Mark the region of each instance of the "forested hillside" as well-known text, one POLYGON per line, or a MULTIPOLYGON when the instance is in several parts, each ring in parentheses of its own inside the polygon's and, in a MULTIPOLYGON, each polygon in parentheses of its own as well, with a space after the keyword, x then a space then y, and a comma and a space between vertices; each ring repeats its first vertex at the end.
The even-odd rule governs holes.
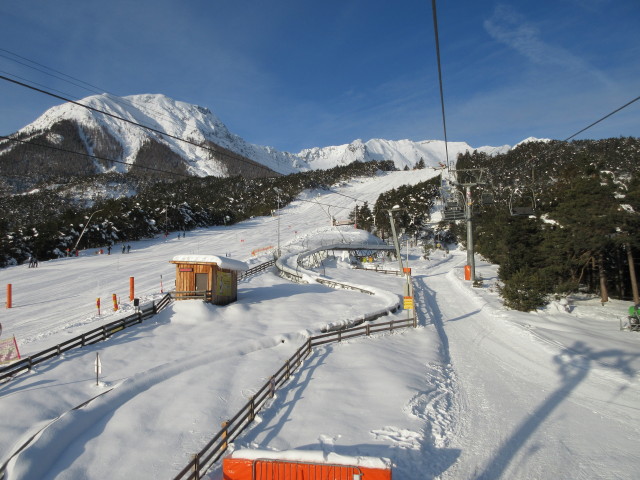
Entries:
MULTIPOLYGON (((523 310, 531 310, 542 304, 549 294, 560 294, 581 290, 600 294, 604 303, 611 294, 617 298, 638 300, 635 279, 640 253, 640 138, 614 138, 606 140, 562 142, 558 141, 525 143, 504 154, 491 157, 476 152, 460 155, 456 169, 485 169, 486 185, 474 188, 474 228, 475 250, 490 261, 499 264, 499 274, 504 286, 502 294, 508 306, 523 310), (494 204, 481 205, 482 192, 493 194, 494 204)), ((458 233, 462 232, 464 225, 458 225, 458 233)))
POLYGON ((68 249, 73 249, 86 226, 77 249, 101 247, 149 237, 158 234, 216 225, 231 224, 254 216, 269 215, 278 205, 278 194, 273 188, 280 189, 280 205, 286 205, 305 189, 327 188, 336 183, 358 176, 374 175, 378 171, 394 170, 393 161, 358 163, 323 171, 315 171, 276 177, 247 179, 239 176, 227 178, 209 177, 197 177, 151 182, 146 178, 130 174, 116 174, 76 178, 72 184, 41 184, 40 188, 27 194, 6 195, 1 198, 3 207, 0 213, 0 266, 24 263, 32 254, 41 260, 64 256, 68 249))

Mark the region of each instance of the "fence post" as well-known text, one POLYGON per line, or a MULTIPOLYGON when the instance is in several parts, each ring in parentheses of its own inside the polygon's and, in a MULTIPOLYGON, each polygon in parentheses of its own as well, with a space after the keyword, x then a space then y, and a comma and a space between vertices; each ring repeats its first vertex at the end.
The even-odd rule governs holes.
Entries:
POLYGON ((269 395, 272 399, 275 393, 275 380, 273 376, 272 376, 269 381, 269 395))
POLYGON ((252 396, 250 402, 250 421, 253 421, 255 418, 255 396, 252 396))
POLYGON ((192 458, 193 458, 193 471, 195 480, 199 480, 200 478, 199 454, 194 454, 192 458))
POLYGON ((223 430, 222 436, 223 442, 221 446, 223 452, 227 449, 228 445, 226 440, 228 437, 228 430, 227 430, 229 423, 229 421, 225 421, 223 422, 222 422, 221 426, 223 430))

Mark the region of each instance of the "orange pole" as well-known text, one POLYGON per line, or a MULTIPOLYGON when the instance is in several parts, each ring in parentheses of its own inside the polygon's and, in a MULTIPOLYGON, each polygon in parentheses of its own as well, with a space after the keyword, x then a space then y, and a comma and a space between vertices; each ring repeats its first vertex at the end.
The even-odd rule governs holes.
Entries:
POLYGON ((7 296, 6 303, 6 308, 12 308, 12 284, 7 284, 7 293, 6 298, 7 296))
POLYGON ((129 282, 129 297, 130 301, 133 301, 135 296, 134 291, 134 277, 130 277, 129 282))
POLYGON ((471 281, 471 269, 470 265, 466 265, 464 270, 465 274, 465 280, 469 281, 470 279, 471 281))
POLYGON ((101 306, 100 298, 97 298, 96 300, 96 304, 98 312, 99 317, 100 315, 100 304, 101 306))
POLYGON ((115 293, 113 294, 112 295, 113 303, 113 307, 114 311, 118 311, 118 306, 117 297, 115 293))

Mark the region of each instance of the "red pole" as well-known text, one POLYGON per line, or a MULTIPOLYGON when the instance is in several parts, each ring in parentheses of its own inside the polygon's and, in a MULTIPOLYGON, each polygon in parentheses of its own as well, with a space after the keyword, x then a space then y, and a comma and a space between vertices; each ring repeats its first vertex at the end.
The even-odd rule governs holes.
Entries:
POLYGON ((113 307, 114 311, 116 311, 118 310, 118 306, 117 297, 115 293, 113 295, 112 293, 113 307))
POLYGON ((130 289, 129 293, 129 297, 130 301, 133 301, 135 296, 134 291, 134 277, 130 277, 129 282, 130 289))
POLYGON ((12 308, 12 284, 7 284, 7 291, 6 308, 12 308))
POLYGON ((100 298, 97 298, 96 301, 96 305, 98 310, 98 314, 100 317, 100 298))

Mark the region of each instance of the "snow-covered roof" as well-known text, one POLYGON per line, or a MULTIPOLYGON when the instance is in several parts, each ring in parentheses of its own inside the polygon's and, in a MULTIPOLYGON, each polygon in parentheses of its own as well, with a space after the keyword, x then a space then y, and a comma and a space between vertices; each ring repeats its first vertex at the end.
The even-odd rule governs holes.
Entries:
POLYGON ((209 255, 192 254, 188 255, 175 255, 171 262, 210 263, 215 263, 219 268, 237 271, 244 271, 249 269, 248 265, 244 262, 226 257, 221 257, 214 255, 209 255))
POLYGON ((323 464, 348 465, 380 469, 387 469, 391 468, 391 462, 388 458, 380 457, 352 456, 338 454, 333 452, 327 454, 322 451, 308 451, 298 450, 278 451, 254 449, 240 449, 233 452, 230 457, 250 460, 265 459, 323 464))

